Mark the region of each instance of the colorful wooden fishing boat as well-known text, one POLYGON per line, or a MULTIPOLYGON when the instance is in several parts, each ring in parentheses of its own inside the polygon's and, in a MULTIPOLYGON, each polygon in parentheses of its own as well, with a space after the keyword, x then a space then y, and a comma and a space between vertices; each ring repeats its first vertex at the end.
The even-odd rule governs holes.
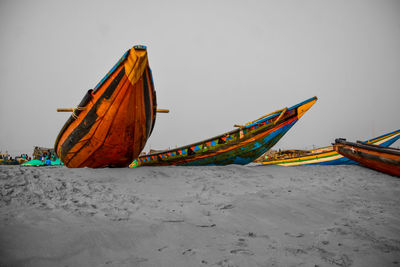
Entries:
MULTIPOLYGON (((286 150, 278 152, 264 159, 261 163, 265 165, 297 166, 300 165, 343 165, 358 164, 358 163, 343 156, 336 152, 333 148, 333 146, 329 146, 325 147, 319 148, 313 150, 291 151, 286 150)), ((400 129, 395 131, 394 131, 369 140, 364 141, 364 143, 373 144, 378 145, 383 147, 387 147, 397 141, 400 137, 400 129)))
POLYGON ((393 148, 387 147, 383 147, 371 144, 367 144, 359 141, 356 143, 351 142, 347 142, 346 139, 336 139, 333 145, 335 151, 348 158, 357 162, 366 167, 391 175, 400 177, 400 149, 393 148))
POLYGON ((243 126, 237 125, 237 129, 209 139, 185 146, 173 149, 141 156, 130 165, 131 167, 146 166, 179 165, 189 166, 208 165, 247 164, 253 161, 272 147, 304 114, 317 100, 317 97, 313 97, 290 108, 285 108, 266 115, 243 126))
POLYGON ((105 167, 126 167, 137 157, 144 147, 153 129, 156 117, 156 96, 151 71, 149 66, 146 47, 138 45, 127 51, 102 80, 92 89, 88 91, 78 106, 74 111, 61 130, 55 142, 55 151, 65 165, 71 168, 88 167, 94 168, 105 167))
POLYGON ((7 159, 9 160, 4 159, 0 159, 0 165, 19 165, 20 163, 20 162, 14 159, 7 159))

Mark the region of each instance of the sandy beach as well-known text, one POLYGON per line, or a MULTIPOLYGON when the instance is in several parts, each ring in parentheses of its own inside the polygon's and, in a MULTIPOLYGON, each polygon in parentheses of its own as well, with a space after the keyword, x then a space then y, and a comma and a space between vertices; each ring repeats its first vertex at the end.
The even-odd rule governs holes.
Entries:
POLYGON ((357 166, 311 166, 291 167, 269 166, 241 166, 232 165, 221 167, 145 167, 133 169, 69 169, 65 167, 39 167, 0 166, 0 266, 231 266, 400 266, 400 179, 357 166))

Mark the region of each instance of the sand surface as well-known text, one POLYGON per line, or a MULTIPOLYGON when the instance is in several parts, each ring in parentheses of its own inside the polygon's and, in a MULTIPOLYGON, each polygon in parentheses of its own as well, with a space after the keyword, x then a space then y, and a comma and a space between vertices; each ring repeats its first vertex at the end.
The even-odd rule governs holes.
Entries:
POLYGON ((0 266, 215 266, 400 266, 400 179, 357 166, 310 166, 292 167, 266 166, 240 166, 233 165, 222 167, 145 167, 133 169, 68 169, 64 167, 39 167, 0 166, 0 266))

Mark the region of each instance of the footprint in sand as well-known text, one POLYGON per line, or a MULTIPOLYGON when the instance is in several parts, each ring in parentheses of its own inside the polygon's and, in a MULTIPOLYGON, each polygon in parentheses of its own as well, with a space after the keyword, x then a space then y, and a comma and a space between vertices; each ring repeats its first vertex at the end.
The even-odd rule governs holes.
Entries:
POLYGON ((294 234, 286 232, 284 234, 287 236, 298 238, 300 238, 304 236, 304 234, 302 233, 294 234))
POLYGON ((251 251, 247 249, 238 248, 240 249, 235 249, 230 251, 231 254, 240 254, 249 255, 253 255, 255 254, 251 251))
POLYGON ((225 260, 222 260, 216 263, 217 266, 226 267, 238 267, 238 265, 231 261, 227 259, 223 259, 225 260))
POLYGON ((137 257, 132 255, 127 258, 122 260, 114 261, 108 260, 110 261, 105 262, 105 266, 119 266, 123 265, 132 266, 136 266, 141 263, 149 261, 148 260, 147 258, 137 257))
POLYGON ((304 249, 298 248, 286 247, 285 250, 286 251, 290 253, 295 256, 302 254, 307 254, 307 251, 303 250, 304 249))
POLYGON ((250 255, 254 255, 254 253, 248 249, 246 248, 248 247, 247 240, 244 238, 239 238, 235 245, 235 246, 239 248, 237 248, 230 251, 231 254, 239 254, 250 255))
POLYGON ((344 254, 340 254, 340 255, 327 251, 326 250, 321 248, 317 248, 320 255, 321 259, 328 263, 337 265, 338 266, 348 267, 352 265, 353 261, 348 255, 344 254))
POLYGON ((218 204, 217 206, 220 210, 224 210, 233 209, 234 207, 234 205, 232 204, 218 204))
POLYGON ((196 251, 192 249, 187 249, 181 253, 183 254, 181 255, 195 255, 196 253, 196 251))
POLYGON ((248 246, 246 241, 247 240, 243 238, 239 238, 235 245, 241 247, 246 247, 248 246))
POLYGON ((156 249, 160 252, 167 248, 168 248, 168 246, 164 246, 158 249, 156 249))

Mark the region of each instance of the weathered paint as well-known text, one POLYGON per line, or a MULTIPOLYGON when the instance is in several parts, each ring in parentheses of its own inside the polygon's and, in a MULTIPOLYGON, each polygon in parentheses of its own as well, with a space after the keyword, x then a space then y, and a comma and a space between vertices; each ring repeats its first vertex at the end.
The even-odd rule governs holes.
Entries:
POLYGON ((336 139, 334 146, 335 151, 346 157, 359 163, 362 165, 372 169, 392 175, 400 177, 400 149, 391 148, 387 148, 370 144, 360 143, 356 143, 348 142, 342 139, 336 139))
MULTIPOLYGON (((277 143, 280 139, 298 120, 299 111, 302 114, 312 106, 317 100, 316 96, 305 101, 282 112, 278 111, 269 116, 263 117, 245 126, 227 133, 193 144, 171 150, 161 152, 142 156, 137 159, 137 166, 173 165, 191 166, 206 165, 248 164, 253 161, 277 143), (182 152, 187 150, 187 154, 182 152)), ((136 164, 132 164, 131 167, 136 166, 136 164)))
POLYGON ((110 166, 121 167, 126 167, 139 155, 146 143, 147 139, 150 135, 154 126, 156 115, 156 97, 146 50, 141 47, 137 49, 132 48, 125 54, 95 88, 90 94, 90 99, 86 105, 78 107, 79 112, 74 112, 61 131, 55 143, 55 150, 65 165, 72 168, 81 167, 90 167, 94 168, 110 166))
MULTIPOLYGON (((318 153, 314 153, 310 150, 308 155, 298 156, 293 157, 284 159, 267 159, 261 163, 267 165, 295 166, 302 165, 345 165, 358 164, 358 163, 345 157, 334 151, 333 146, 325 148, 328 150, 318 153)), ((400 129, 395 131, 388 133, 372 139, 363 142, 366 143, 378 145, 383 147, 387 147, 397 141, 400 137, 400 129)))

